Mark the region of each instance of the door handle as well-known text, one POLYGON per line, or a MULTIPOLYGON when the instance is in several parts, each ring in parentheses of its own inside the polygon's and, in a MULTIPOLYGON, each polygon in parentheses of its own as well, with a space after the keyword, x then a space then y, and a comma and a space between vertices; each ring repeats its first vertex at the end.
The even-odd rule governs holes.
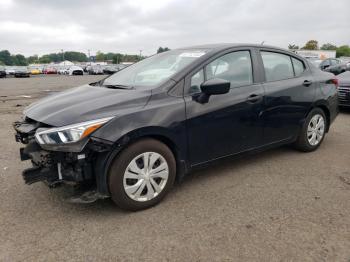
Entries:
POLYGON ((253 95, 250 95, 247 99, 248 102, 253 103, 259 102, 261 100, 261 96, 256 94, 251 94, 253 95))
POLYGON ((313 82, 309 80, 305 80, 303 83, 304 86, 310 86, 312 83, 313 82))

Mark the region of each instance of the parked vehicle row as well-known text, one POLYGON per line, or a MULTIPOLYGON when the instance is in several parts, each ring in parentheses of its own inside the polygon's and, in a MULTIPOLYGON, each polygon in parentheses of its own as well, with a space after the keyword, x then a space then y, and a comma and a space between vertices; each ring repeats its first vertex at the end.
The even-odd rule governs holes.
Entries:
POLYGON ((332 73, 336 75, 340 74, 347 71, 350 71, 350 62, 348 61, 342 61, 341 59, 335 58, 330 58, 322 60, 321 59, 313 58, 309 58, 307 59, 317 67, 324 71, 332 73))
POLYGON ((85 70, 88 73, 92 75, 103 74, 111 75, 126 67, 125 65, 119 64, 117 65, 99 65, 87 66, 85 70))
POLYGON ((0 79, 7 76, 22 77, 28 77, 31 75, 38 75, 43 74, 47 75, 50 74, 73 75, 83 75, 85 72, 89 74, 94 75, 105 74, 110 75, 126 67, 125 65, 106 65, 80 66, 76 65, 68 66, 49 65, 45 66, 27 66, 29 67, 21 66, 0 66, 0 79))
POLYGON ((6 67, 0 66, 0 78, 2 78, 6 77, 6 73, 5 68, 6 67))
POLYGON ((346 71, 338 75, 337 76, 339 84, 338 92, 339 106, 342 107, 350 107, 350 71, 346 71))

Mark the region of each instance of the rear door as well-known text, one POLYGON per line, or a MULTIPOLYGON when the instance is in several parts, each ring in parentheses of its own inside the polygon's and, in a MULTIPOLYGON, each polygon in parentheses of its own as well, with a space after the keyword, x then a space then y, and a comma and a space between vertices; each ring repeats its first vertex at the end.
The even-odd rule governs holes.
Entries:
POLYGON ((265 91, 265 97, 263 117, 264 123, 264 143, 268 144, 294 138, 298 134, 301 123, 311 107, 315 94, 315 85, 313 77, 310 70, 305 62, 287 53, 266 49, 268 50, 260 50, 260 57, 262 66, 265 72, 265 80, 263 84, 265 91))
POLYGON ((256 57, 251 55, 253 50, 248 49, 244 50, 238 50, 226 53, 210 60, 195 70, 186 78, 185 89, 185 96, 189 151, 191 163, 194 165, 249 149, 258 145, 262 142, 262 124, 260 117, 264 92, 262 85, 254 82, 254 68, 256 64, 256 57), (194 98, 200 91, 200 83, 213 78, 219 78, 227 80, 231 82, 231 88, 228 94, 214 95, 210 97, 209 102, 204 104, 197 102, 194 98))

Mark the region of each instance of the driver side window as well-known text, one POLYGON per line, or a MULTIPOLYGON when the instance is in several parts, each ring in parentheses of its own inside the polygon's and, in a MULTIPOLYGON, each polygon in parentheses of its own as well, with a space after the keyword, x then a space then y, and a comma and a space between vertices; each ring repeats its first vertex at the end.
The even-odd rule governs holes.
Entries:
POLYGON ((198 93, 201 92, 200 85, 206 80, 209 80, 214 78, 218 78, 226 80, 230 82, 232 87, 236 87, 248 85, 252 84, 253 82, 252 66, 251 59, 249 51, 238 51, 226 54, 216 59, 210 63, 203 69, 202 69, 192 76, 191 81, 190 88, 188 92, 190 94, 198 93), (206 79, 204 77, 204 69, 205 71, 206 79))
POLYGON ((230 82, 232 87, 236 87, 248 85, 253 84, 252 67, 250 53, 249 51, 238 51, 236 52, 229 53, 218 58, 207 65, 205 69, 206 75, 207 80, 218 78, 226 80, 230 82))

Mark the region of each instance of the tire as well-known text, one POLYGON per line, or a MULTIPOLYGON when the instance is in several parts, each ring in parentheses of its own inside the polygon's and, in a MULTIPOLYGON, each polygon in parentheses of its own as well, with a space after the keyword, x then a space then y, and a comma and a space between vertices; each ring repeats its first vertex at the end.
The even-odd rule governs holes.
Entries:
POLYGON ((174 183, 176 175, 176 163, 174 155, 166 145, 155 139, 147 138, 138 141, 130 145, 117 155, 109 167, 108 178, 108 184, 112 199, 120 208, 131 211, 136 211, 148 208, 159 203, 171 189, 174 183), (150 160, 146 162, 153 162, 149 168, 145 167, 143 161, 144 157, 150 160))
POLYGON ((327 119, 323 110, 319 108, 314 108, 308 115, 301 129, 297 140, 294 145, 299 150, 303 152, 311 152, 316 150, 321 144, 326 134, 326 129, 328 124, 327 119), (323 119, 323 126, 321 120, 319 121, 317 119, 323 119), (315 123, 318 125, 314 126, 314 124, 315 123), (321 135, 322 132, 322 137, 321 135))

